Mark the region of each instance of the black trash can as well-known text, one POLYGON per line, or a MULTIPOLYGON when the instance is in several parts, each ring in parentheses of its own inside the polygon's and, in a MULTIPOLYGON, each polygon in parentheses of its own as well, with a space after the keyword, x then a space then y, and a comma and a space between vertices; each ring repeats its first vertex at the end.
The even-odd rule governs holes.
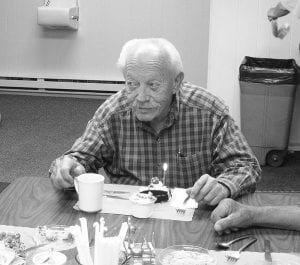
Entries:
POLYGON ((275 167, 281 166, 287 153, 295 95, 299 72, 299 68, 294 59, 280 59, 260 58, 250 57, 246 56, 240 66, 239 71, 239 77, 241 93, 241 129, 253 151, 257 157, 261 165, 267 164, 275 167))

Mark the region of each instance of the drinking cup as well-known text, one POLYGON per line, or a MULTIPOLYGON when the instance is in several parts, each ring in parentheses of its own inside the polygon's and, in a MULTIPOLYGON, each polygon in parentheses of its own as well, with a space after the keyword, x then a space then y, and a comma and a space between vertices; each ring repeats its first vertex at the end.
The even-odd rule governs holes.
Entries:
POLYGON ((79 198, 78 202, 78 206, 80 210, 87 212, 96 212, 102 210, 102 206, 103 202, 102 198, 103 196, 104 182, 104 176, 100 175, 101 174, 89 173, 85 173, 80 175, 74 179, 74 185, 79 198))

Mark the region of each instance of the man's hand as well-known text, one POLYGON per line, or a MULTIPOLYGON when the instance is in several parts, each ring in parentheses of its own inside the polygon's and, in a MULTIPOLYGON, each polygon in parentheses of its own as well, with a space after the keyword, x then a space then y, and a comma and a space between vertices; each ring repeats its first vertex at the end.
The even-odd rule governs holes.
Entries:
POLYGON ((203 202, 209 205, 216 205, 223 199, 228 197, 229 195, 229 190, 225 186, 221 184, 214 178, 207 174, 205 174, 200 177, 195 183, 193 187, 187 189, 187 193, 189 194, 191 198, 195 199, 198 202, 203 202))
POLYGON ((53 186, 59 189, 68 188, 74 186, 74 177, 75 177, 86 172, 83 166, 73 158, 67 155, 57 159, 54 166, 53 171, 50 177, 52 182, 53 186))
POLYGON ((229 198, 222 200, 219 204, 214 210, 211 215, 211 219, 214 223, 214 230, 220 234, 224 232, 229 233, 232 231, 236 231, 240 228, 244 228, 252 225, 254 220, 254 216, 255 208, 251 206, 244 205, 233 200, 229 198))

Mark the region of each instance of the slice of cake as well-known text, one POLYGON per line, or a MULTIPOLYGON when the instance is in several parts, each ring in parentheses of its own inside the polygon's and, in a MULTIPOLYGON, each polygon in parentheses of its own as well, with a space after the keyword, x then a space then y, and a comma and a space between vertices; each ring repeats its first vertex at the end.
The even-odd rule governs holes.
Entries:
POLYGON ((166 186, 156 177, 155 177, 151 179, 151 182, 149 186, 145 188, 140 191, 142 193, 147 193, 151 192, 153 195, 153 196, 157 198, 156 203, 169 201, 169 200, 171 197, 171 193, 170 189, 166 186))

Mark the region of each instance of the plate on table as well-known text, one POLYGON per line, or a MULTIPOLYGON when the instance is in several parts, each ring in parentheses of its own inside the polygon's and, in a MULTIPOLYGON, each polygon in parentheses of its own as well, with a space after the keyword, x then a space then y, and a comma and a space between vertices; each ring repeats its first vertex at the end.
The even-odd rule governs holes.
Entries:
POLYGON ((0 264, 3 265, 7 265, 11 264, 11 263, 15 257, 16 254, 15 253, 12 249, 6 248, 0 248, 0 264))
MULTIPOLYGON (((3 226, 1 227, 0 236, 0 250, 4 253, 2 253, 4 256, 9 253, 6 251, 11 250, 14 254, 16 258, 19 258, 24 259, 27 255, 26 249, 37 245, 37 243, 34 236, 35 232, 35 230, 30 228, 25 228, 23 232, 21 227, 15 227, 3 226)), ((3 260, 5 259, 2 257, 0 264, 5 264, 3 260)))
POLYGON ((38 228, 38 232, 39 244, 47 244, 47 248, 53 248, 53 250, 58 251, 62 251, 70 249, 75 247, 75 242, 73 236, 70 231, 70 227, 69 226, 61 225, 46 225, 44 226, 39 226, 38 228))
POLYGON ((66 255, 62 254, 64 253, 56 252, 52 252, 48 250, 48 251, 39 252, 32 257, 32 262, 36 265, 42 265, 40 264, 47 265, 62 265, 66 263, 67 259, 66 255))
POLYGON ((190 245, 174 245, 176 246, 171 246, 162 250, 158 255, 158 261, 160 265, 187 265, 185 264, 194 265, 216 265, 217 261, 215 257, 209 252, 209 250, 199 247, 190 245))
POLYGON ((36 237, 36 232, 35 228, 19 227, 13 226, 9 226, 1 225, 0 228, 0 246, 4 246, 8 248, 13 249, 17 255, 22 254, 23 250, 37 245, 38 243, 36 237))

